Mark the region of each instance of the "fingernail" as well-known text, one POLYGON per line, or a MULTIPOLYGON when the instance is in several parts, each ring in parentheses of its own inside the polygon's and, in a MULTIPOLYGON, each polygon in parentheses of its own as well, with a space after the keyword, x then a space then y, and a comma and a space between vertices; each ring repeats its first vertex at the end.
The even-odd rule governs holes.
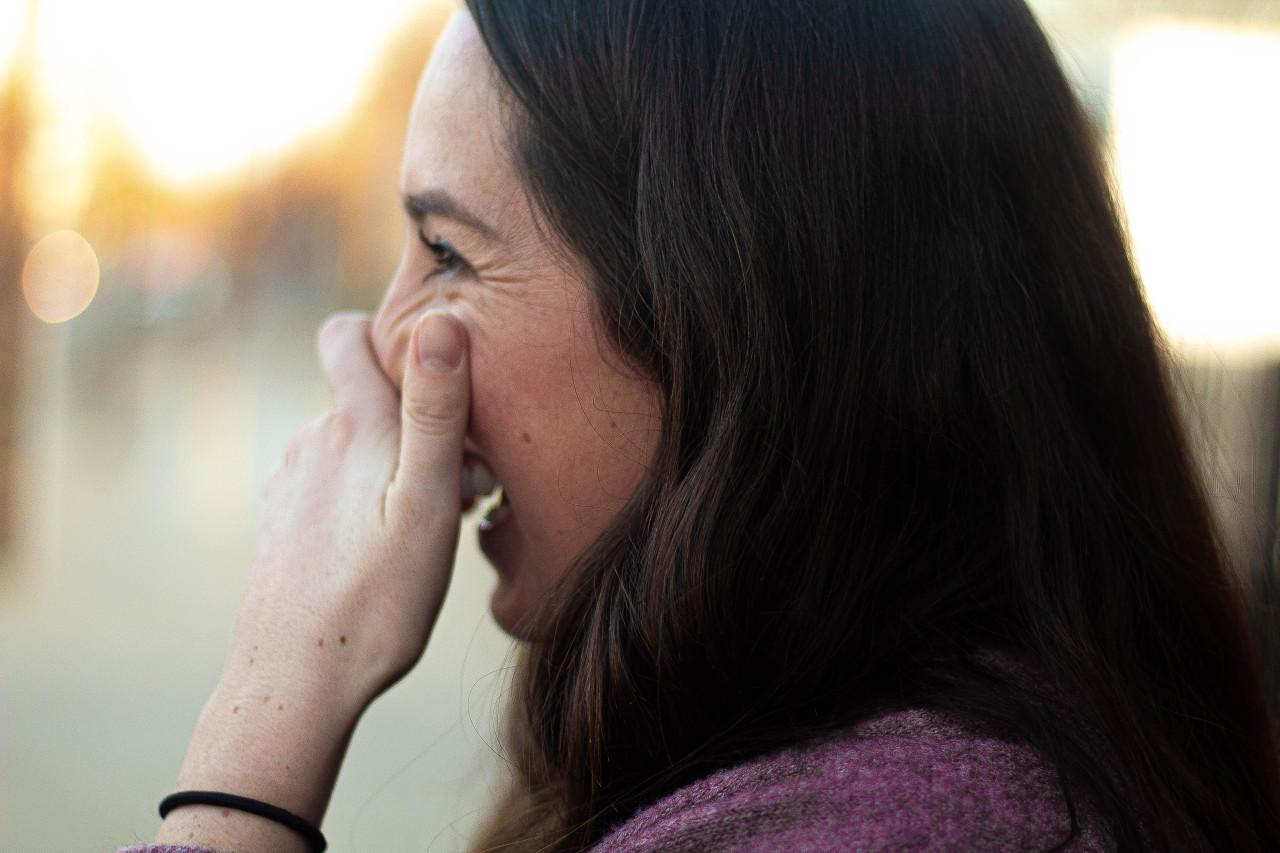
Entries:
POLYGON ((434 309, 425 313, 418 326, 417 333, 417 356, 420 367, 429 372, 445 374, 454 372, 461 363, 465 346, 465 333, 460 323, 445 310, 434 309))

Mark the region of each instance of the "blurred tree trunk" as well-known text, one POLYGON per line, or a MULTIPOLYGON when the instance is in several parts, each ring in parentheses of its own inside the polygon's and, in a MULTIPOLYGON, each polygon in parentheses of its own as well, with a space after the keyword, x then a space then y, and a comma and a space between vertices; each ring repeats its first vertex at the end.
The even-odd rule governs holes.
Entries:
POLYGON ((22 346, 21 332, 25 322, 21 277, 27 242, 18 187, 30 132, 30 90, 36 0, 28 0, 27 17, 24 37, 18 48, 7 80, 0 80, 0 179, 0 550, 6 545, 12 534, 15 518, 18 469, 17 441, 19 365, 22 346))

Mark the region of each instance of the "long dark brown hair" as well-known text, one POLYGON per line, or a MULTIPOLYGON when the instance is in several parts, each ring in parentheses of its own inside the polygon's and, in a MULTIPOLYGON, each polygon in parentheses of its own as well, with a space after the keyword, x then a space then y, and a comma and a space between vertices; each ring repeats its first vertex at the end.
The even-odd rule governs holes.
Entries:
POLYGON ((1280 781, 1256 653, 1173 402, 1167 366, 1129 256, 1096 137, 1031 13, 1019 0, 467 0, 511 98, 511 157, 545 226, 590 265, 599 322, 617 349, 664 393, 663 434, 646 481, 548 604, 518 679, 513 753, 522 801, 477 844, 580 851, 646 803, 719 768, 896 707, 945 709, 997 725, 1044 752, 1057 766, 1071 807, 1085 796, 1107 819, 1121 849, 1195 846, 1236 851, 1280 850, 1280 781), (1030 684, 991 661, 1023 661, 1037 674, 1030 684))

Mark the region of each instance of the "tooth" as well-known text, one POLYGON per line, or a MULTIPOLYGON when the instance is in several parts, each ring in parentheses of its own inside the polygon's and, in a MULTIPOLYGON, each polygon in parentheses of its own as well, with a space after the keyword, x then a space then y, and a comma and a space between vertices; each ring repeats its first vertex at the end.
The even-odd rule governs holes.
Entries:
POLYGON ((476 494, 482 496, 492 493, 498 484, 495 474, 483 463, 479 463, 475 466, 473 476, 476 489, 476 494))
POLYGON ((462 467, 461 475, 461 489, 463 497, 480 497, 490 494, 497 486, 496 476, 484 463, 476 459, 467 461, 462 467))

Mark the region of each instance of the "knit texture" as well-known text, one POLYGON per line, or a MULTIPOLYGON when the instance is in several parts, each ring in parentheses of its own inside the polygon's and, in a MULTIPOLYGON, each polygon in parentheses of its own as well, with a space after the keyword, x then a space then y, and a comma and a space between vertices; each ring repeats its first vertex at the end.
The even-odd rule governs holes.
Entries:
MULTIPOLYGON (((800 745, 703 778, 644 809, 603 838, 591 853, 784 853, 927 851, 931 853, 1019 853, 1054 849, 1068 838, 1071 821, 1054 765, 1029 747, 1004 739, 982 726, 941 713, 915 710, 885 715, 821 741, 800 745)), ((1115 849, 1089 801, 1077 797, 1075 805, 1081 832, 1061 849, 1074 853, 1115 849)), ((129 847, 118 853, 208 853, 191 847, 129 847)))
MULTIPOLYGON (((1037 752, 949 716, 925 711, 907 711, 880 717, 833 738, 795 748, 712 775, 685 788, 641 811, 602 840, 592 853, 676 853, 682 851, 753 853, 840 851, 956 851, 1049 851, 1069 838, 1070 820, 1055 768, 1037 752)), ((1061 849, 1075 853, 1114 849, 1094 810, 1077 796, 1075 804, 1081 832, 1061 849)))

